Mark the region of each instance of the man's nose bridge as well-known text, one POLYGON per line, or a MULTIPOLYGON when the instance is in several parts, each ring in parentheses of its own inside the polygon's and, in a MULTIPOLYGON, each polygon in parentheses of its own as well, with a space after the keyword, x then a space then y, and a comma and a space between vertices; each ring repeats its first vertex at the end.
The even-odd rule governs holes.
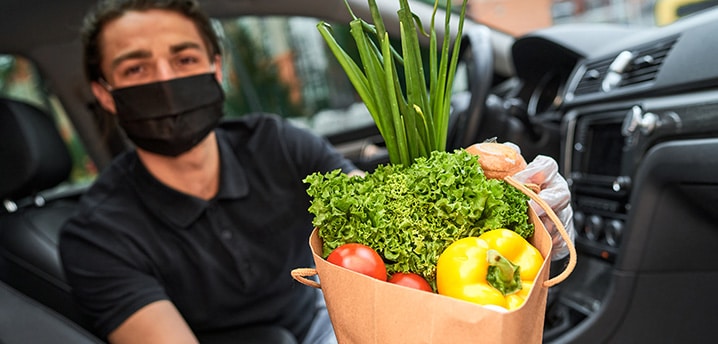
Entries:
POLYGON ((156 68, 157 72, 157 76, 156 76, 158 80, 163 81, 172 79, 176 77, 176 73, 173 69, 171 63, 167 60, 161 59, 157 62, 157 66, 156 68))

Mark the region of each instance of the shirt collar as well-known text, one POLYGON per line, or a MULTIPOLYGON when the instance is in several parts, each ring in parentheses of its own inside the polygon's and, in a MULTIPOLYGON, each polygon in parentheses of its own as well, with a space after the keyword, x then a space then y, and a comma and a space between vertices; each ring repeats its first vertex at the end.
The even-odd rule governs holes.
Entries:
POLYGON ((136 181, 135 187, 144 205, 162 221, 176 227, 186 228, 198 219, 213 200, 223 199, 239 199, 249 194, 249 186, 246 173, 239 160, 223 135, 217 135, 220 157, 220 182, 218 194, 212 200, 208 201, 182 193, 167 186, 155 178, 146 168, 138 158, 134 159, 131 169, 136 181))
MULTIPOLYGON (((225 136, 225 132, 221 130, 215 130, 219 148, 221 165, 220 170, 220 185, 216 199, 236 199, 244 197, 249 194, 249 184, 247 174, 245 169, 240 162, 239 155, 233 149, 229 141, 225 136)), ((242 149, 241 146, 236 149, 242 149)))

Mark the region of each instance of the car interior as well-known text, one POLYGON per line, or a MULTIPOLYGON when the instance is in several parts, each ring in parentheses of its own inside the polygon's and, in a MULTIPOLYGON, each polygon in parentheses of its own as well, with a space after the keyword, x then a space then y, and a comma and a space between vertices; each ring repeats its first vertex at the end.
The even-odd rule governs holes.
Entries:
MULTIPOLYGON (((453 99, 447 148, 453 150, 492 138, 517 144, 528 162, 539 154, 555 158, 571 189, 578 261, 570 278, 550 290, 544 329, 544 343, 621 343, 706 342, 715 337, 712 326, 718 322, 718 300, 709 296, 718 282, 718 94, 718 71, 713 60, 718 52, 718 10, 705 6, 688 15, 677 10, 681 18, 663 26, 566 23, 515 36, 469 19, 463 33, 458 84, 453 99)), ((40 103, 0 92, 0 255, 0 343, 102 343, 72 298, 70 286, 65 282, 57 249, 59 230, 91 183, 93 177, 78 177, 78 167, 99 174, 115 154, 129 147, 119 131, 103 131, 103 116, 89 91, 82 70, 78 26, 93 0, 40 1, 7 0, 0 3, 0 31, 14 34, 0 36, 0 81, 9 62, 20 58, 32 64, 45 98, 40 103), (68 144, 68 127, 72 128, 75 140, 68 144), (79 159, 76 146, 81 146, 86 160, 79 159)), ((203 6, 229 36, 235 18, 292 17, 317 19, 346 24, 349 19, 343 1, 317 0, 310 5, 298 1, 205 0, 203 6)), ((361 168, 368 171, 389 162, 377 129, 370 120, 350 128, 328 129, 326 122, 300 120, 296 123, 308 123, 361 168)), ((378 1, 391 34, 399 34, 398 23, 390 19, 397 1, 378 1)), ((412 8, 425 23, 432 14, 432 5, 412 0, 412 8)), ((365 0, 350 0, 357 16, 368 16, 365 0)), ((265 92, 258 85, 252 92, 265 92)))
POLYGON ((3 98, 0 102, 0 133, 2 149, 0 156, 3 168, 0 174, 0 196, 3 200, 4 210, 0 216, 0 242, 3 248, 0 266, 3 282, 0 282, 0 336, 3 342, 13 343, 28 342, 98 342, 82 327, 87 325, 72 300, 69 285, 65 282, 57 248, 60 224, 72 214, 82 190, 78 190, 47 194, 42 192, 51 189, 69 177, 71 166, 70 156, 50 116, 31 105, 3 98))

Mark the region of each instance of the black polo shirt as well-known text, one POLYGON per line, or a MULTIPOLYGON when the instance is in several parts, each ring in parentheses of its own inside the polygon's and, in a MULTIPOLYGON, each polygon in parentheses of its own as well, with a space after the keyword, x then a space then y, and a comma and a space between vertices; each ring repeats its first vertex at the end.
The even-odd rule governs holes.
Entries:
POLYGON ((226 123, 216 130, 221 159, 220 191, 213 199, 206 201, 171 189, 154 178, 141 163, 134 151, 118 157, 98 179, 82 200, 81 209, 63 228, 60 245, 62 260, 68 280, 78 300, 94 321, 100 336, 104 337, 140 308, 154 301, 170 299, 196 334, 236 329, 248 325, 271 324, 282 325, 301 338, 312 320, 316 291, 293 281, 290 275, 291 269, 313 265, 307 240, 312 228, 308 197, 302 179, 316 170, 324 172, 340 168, 346 172, 356 168, 330 147, 327 142, 274 116, 260 115, 226 123))

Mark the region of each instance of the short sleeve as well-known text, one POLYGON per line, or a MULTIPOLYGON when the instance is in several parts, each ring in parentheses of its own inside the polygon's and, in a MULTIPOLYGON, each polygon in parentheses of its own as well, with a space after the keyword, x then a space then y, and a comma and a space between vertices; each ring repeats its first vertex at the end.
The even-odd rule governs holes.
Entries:
POLYGON ((72 219, 62 229, 60 240, 60 253, 66 277, 72 289, 73 294, 85 312, 89 315, 98 336, 104 338, 131 315, 146 305, 155 301, 167 299, 163 289, 157 279, 142 269, 141 263, 136 260, 136 254, 126 249, 121 238, 110 236, 103 226, 88 219, 96 216, 85 216, 72 219))

